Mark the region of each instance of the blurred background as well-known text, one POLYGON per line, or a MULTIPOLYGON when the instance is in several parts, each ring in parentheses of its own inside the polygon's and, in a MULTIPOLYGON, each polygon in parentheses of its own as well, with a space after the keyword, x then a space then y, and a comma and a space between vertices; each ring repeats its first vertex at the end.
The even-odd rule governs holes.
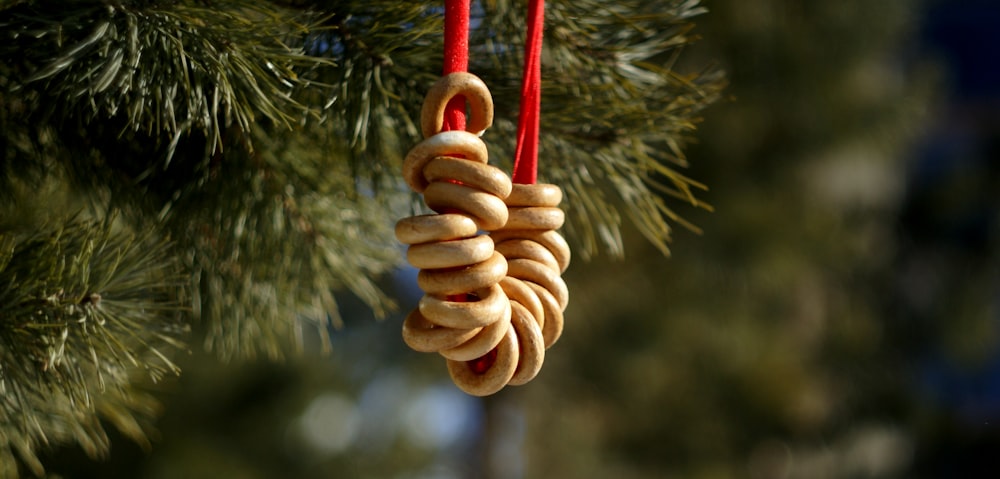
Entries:
MULTIPOLYGON (((919 1, 915 0, 704 0, 710 12, 697 20, 701 40, 683 55, 692 66, 714 61, 729 73, 728 97, 708 111, 687 154, 693 166, 685 172, 711 189, 702 196, 715 210, 680 210, 702 233, 676 230, 669 259, 633 232, 623 260, 576 261, 566 275, 572 294, 564 336, 548 353, 544 369, 532 383, 483 399, 467 397, 452 386, 441 358, 407 350, 400 337, 401 315, 380 321, 351 297, 340 298, 345 326, 333 332, 334 352, 284 363, 225 365, 198 354, 187 359, 179 384, 163 384, 165 408, 151 452, 116 437, 108 461, 91 463, 74 450, 54 450, 46 460, 53 476, 155 478, 652 478, 991 478, 1000 448, 1000 168, 1000 3, 988 0, 919 1)), ((419 299, 409 270, 384 280, 406 312, 419 299)))

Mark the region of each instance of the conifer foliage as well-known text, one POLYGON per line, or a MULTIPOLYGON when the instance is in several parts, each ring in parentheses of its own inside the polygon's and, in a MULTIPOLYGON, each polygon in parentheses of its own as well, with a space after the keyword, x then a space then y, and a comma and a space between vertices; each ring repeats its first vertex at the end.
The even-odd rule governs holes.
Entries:
MULTIPOLYGON (((400 252, 391 232, 395 220, 419 208, 398 177, 401 154, 420 138, 414 124, 425 91, 441 71, 441 4, 387 0, 244 1, 240 0, 7 0, 0 2, 0 410, 0 475, 43 474, 37 451, 48 443, 75 442, 93 456, 107 452, 103 426, 110 424, 142 442, 156 408, 148 381, 177 371, 170 358, 183 350, 205 348, 226 359, 279 358, 300 350, 304 327, 322 334, 336 316, 335 291, 350 291, 380 314, 393 306, 377 287, 377 276, 398 264, 400 252)), ((670 222, 682 222, 669 203, 705 206, 692 192, 702 186, 676 170, 685 165, 682 147, 701 110, 717 98, 723 82, 718 71, 679 72, 673 66, 690 37, 693 17, 705 12, 695 0, 643 1, 551 0, 546 21, 540 178, 561 185, 567 193, 567 234, 582 256, 604 251, 620 255, 622 218, 627 218, 665 252, 670 222)), ((498 105, 491 155, 509 169, 517 112, 525 5, 507 0, 475 1, 470 69, 489 84, 498 105)))

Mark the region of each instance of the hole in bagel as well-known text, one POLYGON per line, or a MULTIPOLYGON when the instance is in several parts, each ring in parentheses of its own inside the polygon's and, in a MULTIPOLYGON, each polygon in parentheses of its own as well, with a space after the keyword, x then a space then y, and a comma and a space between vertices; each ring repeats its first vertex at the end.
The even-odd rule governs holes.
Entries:
POLYGON ((476 359, 467 361, 467 365, 474 374, 481 375, 485 374, 490 369, 497 359, 498 354, 498 350, 496 347, 486 354, 476 359))
POLYGON ((475 302, 480 300, 481 298, 477 293, 473 292, 466 293, 462 293, 454 295, 447 295, 446 298, 448 301, 455 302, 475 302))

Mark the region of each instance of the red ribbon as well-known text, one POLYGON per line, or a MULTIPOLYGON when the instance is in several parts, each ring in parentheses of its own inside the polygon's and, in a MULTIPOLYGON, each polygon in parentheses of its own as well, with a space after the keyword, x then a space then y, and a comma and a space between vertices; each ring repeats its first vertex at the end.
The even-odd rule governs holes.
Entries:
POLYGON ((537 164, 541 91, 541 63, 542 35, 544 16, 544 0, 530 0, 527 21, 527 37, 525 45, 525 58, 523 70, 519 118, 512 181, 521 184, 535 184, 537 177, 537 164))
MULTIPOLYGON (((534 184, 537 179, 537 164, 541 91, 541 56, 544 16, 544 0, 529 0, 527 20, 527 37, 526 41, 519 115, 512 181, 521 184, 534 184)), ((444 63, 443 74, 467 71, 469 58, 469 34, 470 0, 445 0, 444 53, 444 63)), ((458 97, 448 103, 445 114, 444 130, 465 129, 465 99, 458 97)))
MULTIPOLYGON (((536 183, 541 81, 541 53, 544 0, 529 0, 528 23, 518 128, 512 182, 523 184, 532 184, 536 183)), ((443 75, 468 71, 469 49, 469 25, 471 0, 445 0, 443 75)), ((466 127, 465 98, 455 97, 446 105, 443 130, 458 130, 466 127)), ((495 349, 482 357, 468 363, 478 375, 486 372, 495 361, 497 350, 495 349)), ((450 301, 468 301, 466 294, 447 296, 450 301)))
MULTIPOLYGON (((443 75, 459 72, 464 72, 468 71, 469 49, 469 36, 470 0, 445 0, 444 32, 444 56, 443 75)), ((463 130, 466 124, 465 107, 465 99, 459 95, 451 100, 446 107, 443 130, 463 130)))

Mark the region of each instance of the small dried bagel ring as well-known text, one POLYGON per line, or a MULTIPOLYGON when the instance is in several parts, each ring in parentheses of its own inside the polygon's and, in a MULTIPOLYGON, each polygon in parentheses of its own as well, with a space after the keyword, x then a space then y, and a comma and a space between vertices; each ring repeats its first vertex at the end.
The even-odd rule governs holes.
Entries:
POLYGON ((466 99, 470 112, 467 122, 466 130, 479 136, 492 125, 494 108, 491 95, 485 83, 479 78, 467 72, 455 72, 442 77, 432 86, 425 97, 421 113, 421 127, 422 135, 426 138, 442 131, 444 123, 444 117, 447 104, 453 98, 460 95, 466 99))
POLYGON ((500 284, 510 301, 518 303, 526 309, 542 328, 545 316, 545 311, 542 302, 536 293, 530 288, 526 282, 510 276, 506 276, 500 283, 500 284))
POLYGON ((548 348, 552 346, 562 334, 564 323, 563 309, 560 306, 552 294, 541 286, 531 282, 525 282, 536 294, 543 305, 544 311, 544 321, 542 325, 542 331, 545 347, 548 348))
POLYGON ((495 244, 495 250, 504 255, 508 260, 515 259, 529 259, 537 261, 543 264, 550 269, 558 271, 560 266, 554 254, 538 242, 528 239, 511 238, 495 244))
POLYGON ((477 335, 460 345, 453 348, 443 349, 438 352, 447 359, 459 361, 469 361, 484 356, 500 343, 503 337, 511 327, 511 318, 512 306, 508 300, 502 319, 482 328, 477 335))
POLYGON ((494 252, 490 259, 477 264, 462 268, 455 268, 432 270, 422 270, 418 272, 417 281, 418 285, 426 294, 442 296, 453 295, 486 289, 500 281, 507 273, 507 262, 500 253, 494 252))
POLYGON ((455 347, 468 341, 479 333, 481 328, 461 329, 442 327, 435 325, 422 315, 419 310, 415 309, 407 317, 404 321, 402 329, 402 334, 404 341, 410 348, 420 352, 436 352, 441 350, 455 347))
POLYGON ((439 213, 446 213, 460 211, 472 218, 480 229, 490 231, 502 228, 508 219, 508 210, 502 199, 480 190, 467 186, 444 182, 436 182, 431 184, 424 190, 424 200, 428 207, 439 213))
POLYGON ((568 303, 568 290, 565 283, 557 272, 536 261, 525 259, 513 259, 508 262, 508 275, 516 278, 535 283, 540 285, 552 294, 560 305, 560 308, 564 310, 568 303))
POLYGON ((413 267, 421 269, 429 269, 450 268, 483 262, 491 257, 494 251, 493 241, 486 235, 480 235, 461 239, 449 240, 412 245, 407 249, 407 260, 413 267))
POLYGON ((469 132, 458 130, 452 130, 438 133, 425 139, 410 149, 405 157, 402 167, 402 174, 409 187, 418 193, 422 193, 429 183, 424 177, 423 171, 427 164, 435 158, 445 156, 462 156, 465 160, 484 164, 488 163, 488 151, 484 142, 477 136, 469 132))
POLYGON ((510 239, 528 239, 537 242, 553 253, 559 264, 559 273, 564 272, 569 265, 571 252, 568 244, 564 238, 556 231, 521 230, 505 229, 491 232, 490 235, 494 240, 495 244, 499 244, 510 239))
POLYGON ((512 190, 506 201, 508 206, 517 207, 537 206, 542 207, 558 207, 562 199, 562 191, 557 185, 540 183, 534 184, 516 184, 512 190))
POLYGON ((555 230, 561 227, 565 220, 565 213, 560 209, 556 207, 508 207, 508 220, 504 228, 527 230, 555 230))
POLYGON ((567 269, 571 259, 571 251, 569 246, 564 237, 555 231, 548 231, 531 238, 546 247, 556 258, 559 263, 559 272, 562 273, 567 269))
POLYGON ((541 329, 538 324, 525 307, 516 302, 512 302, 512 311, 511 326, 516 334, 518 342, 518 360, 514 375, 507 383, 511 385, 522 385, 527 383, 537 375, 543 364, 545 347, 541 329))
POLYGON ((453 381, 460 389, 468 394, 478 396, 486 396, 498 392, 507 384, 515 372, 519 355, 517 338, 513 328, 509 328, 496 349, 496 356, 488 369, 480 375, 472 369, 468 361, 461 361, 447 360, 448 371, 453 381))
POLYGON ((486 289, 477 291, 478 300, 461 302, 438 298, 431 295, 424 295, 417 306, 425 317, 434 318, 434 323, 441 326, 456 328, 470 328, 486 326, 503 318, 509 301, 501 288, 500 284, 495 284, 486 289))
POLYGON ((494 166, 447 156, 441 156, 430 161, 423 170, 424 177, 428 183, 443 181, 456 182, 485 191, 504 200, 510 193, 512 188, 511 178, 503 171, 494 166))
POLYGON ((404 218, 398 221, 395 226, 395 234, 398 241, 404 244, 419 244, 434 241, 449 240, 470 237, 476 235, 478 229, 474 221, 465 215, 457 214, 428 214, 404 218))

